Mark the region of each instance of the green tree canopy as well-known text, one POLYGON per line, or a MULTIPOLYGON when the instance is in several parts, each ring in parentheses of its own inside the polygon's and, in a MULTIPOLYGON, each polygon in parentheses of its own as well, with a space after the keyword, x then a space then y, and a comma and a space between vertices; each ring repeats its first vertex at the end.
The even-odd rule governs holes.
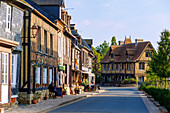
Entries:
POLYGON ((111 41, 111 45, 117 45, 116 38, 117 37, 113 36, 111 41))
MULTIPOLYGON (((160 77, 161 78, 165 78, 170 77, 170 37, 169 39, 170 35, 170 32, 166 30, 165 31, 161 33, 161 40, 162 41, 158 42, 159 47, 158 48, 158 52, 153 53, 153 55, 151 57, 151 61, 149 63, 149 68, 148 73, 151 75, 155 75, 160 77)), ((166 87, 166 82, 165 85, 166 87)))
POLYGON ((103 59, 104 55, 105 56, 109 49, 109 41, 107 44, 106 39, 103 43, 96 47, 96 50, 99 54, 100 52, 101 58, 100 60, 103 59))

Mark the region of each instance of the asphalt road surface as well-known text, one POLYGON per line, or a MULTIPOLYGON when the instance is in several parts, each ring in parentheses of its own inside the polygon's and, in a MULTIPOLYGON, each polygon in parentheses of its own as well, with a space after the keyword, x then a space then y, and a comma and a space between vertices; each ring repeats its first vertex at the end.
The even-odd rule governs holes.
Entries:
POLYGON ((138 93, 137 88, 129 88, 111 87, 104 87, 102 88, 107 90, 107 91, 91 97, 80 100, 81 101, 74 102, 70 104, 54 109, 46 113, 85 113, 89 112, 96 113, 149 113, 149 112, 138 93))

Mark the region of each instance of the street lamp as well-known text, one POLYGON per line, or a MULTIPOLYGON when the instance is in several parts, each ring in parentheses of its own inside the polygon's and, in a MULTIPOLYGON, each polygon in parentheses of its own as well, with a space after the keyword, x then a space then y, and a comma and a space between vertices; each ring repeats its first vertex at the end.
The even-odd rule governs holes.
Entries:
POLYGON ((34 24, 31 29, 32 31, 33 38, 35 38, 37 35, 38 30, 38 26, 35 24, 34 24))

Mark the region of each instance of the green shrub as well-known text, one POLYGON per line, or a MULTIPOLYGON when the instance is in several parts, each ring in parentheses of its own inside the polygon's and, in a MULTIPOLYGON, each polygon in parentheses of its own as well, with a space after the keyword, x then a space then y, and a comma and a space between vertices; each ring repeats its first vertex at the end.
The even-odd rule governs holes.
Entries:
POLYGON ((122 81, 122 84, 135 84, 136 83, 136 79, 132 78, 128 79, 126 79, 122 81))
POLYGON ((165 106, 168 110, 169 112, 170 110, 170 90, 164 89, 156 88, 152 86, 149 86, 148 83, 142 83, 140 87, 139 86, 139 90, 143 90, 154 98, 154 100, 158 101, 159 102, 161 106, 165 106))

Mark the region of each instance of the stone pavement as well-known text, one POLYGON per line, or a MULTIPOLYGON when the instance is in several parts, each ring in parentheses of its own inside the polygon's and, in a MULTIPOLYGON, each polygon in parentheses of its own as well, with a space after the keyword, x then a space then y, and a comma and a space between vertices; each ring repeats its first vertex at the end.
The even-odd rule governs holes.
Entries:
POLYGON ((64 95, 63 98, 59 97, 56 98, 58 99, 53 99, 43 100, 42 99, 40 103, 34 104, 23 106, 16 106, 11 109, 10 109, 4 112, 7 113, 33 113, 40 112, 44 110, 47 110, 51 108, 56 107, 63 104, 77 100, 81 98, 83 98, 90 95, 94 95, 104 91, 105 90, 98 90, 100 91, 90 92, 85 92, 81 94, 77 95, 64 95))

